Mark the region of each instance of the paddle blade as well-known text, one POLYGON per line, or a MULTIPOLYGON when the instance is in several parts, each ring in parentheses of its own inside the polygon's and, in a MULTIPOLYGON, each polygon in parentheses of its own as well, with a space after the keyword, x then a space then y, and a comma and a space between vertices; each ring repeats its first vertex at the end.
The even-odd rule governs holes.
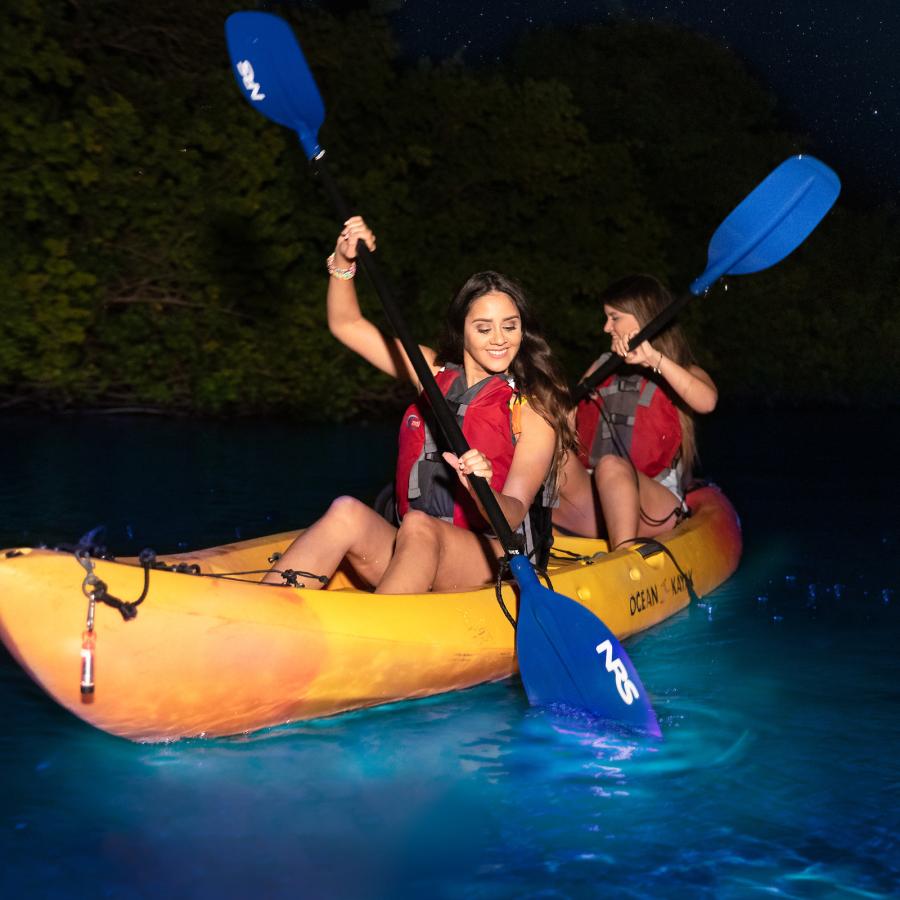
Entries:
POLYGON ((779 262, 803 242, 835 202, 841 187, 837 175, 827 166, 811 156, 795 156, 787 160, 770 173, 730 214, 717 229, 710 241, 707 270, 689 286, 692 294, 700 295, 714 282, 726 274, 745 274, 763 270, 779 262))
POLYGON ((225 33, 233 70, 239 86, 250 104, 268 118, 297 132, 308 159, 312 159, 321 152, 318 142, 318 131, 324 119, 324 106, 317 87, 293 31, 282 18, 263 12, 245 11, 232 14, 226 20, 225 33))
POLYGON ((511 559, 511 567, 520 588, 519 614, 516 635, 516 644, 520 673, 530 704, 541 706, 559 704, 588 711, 598 717, 659 737, 661 733, 655 713, 636 670, 618 640, 600 619, 580 604, 543 586, 538 580, 527 558, 521 556, 511 559))

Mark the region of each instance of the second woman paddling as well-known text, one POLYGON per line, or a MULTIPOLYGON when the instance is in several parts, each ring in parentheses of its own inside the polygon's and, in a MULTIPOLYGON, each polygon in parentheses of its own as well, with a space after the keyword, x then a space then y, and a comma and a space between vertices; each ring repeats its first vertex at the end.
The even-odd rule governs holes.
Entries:
MULTIPOLYGON (((445 591, 482 584, 494 577, 502 549, 491 534, 468 479, 473 474, 487 479, 511 528, 523 534, 527 549, 538 548, 546 536, 534 519, 549 520, 549 516, 533 515, 532 507, 547 502, 568 449, 576 444, 567 416, 568 391, 517 283, 492 271, 473 275, 462 287, 448 307, 444 338, 438 350, 420 347, 442 391, 451 401, 471 449, 460 458, 446 450, 423 394, 408 408, 401 423, 396 485, 399 529, 357 499, 340 496, 323 516, 294 541, 264 580, 281 584, 280 570, 305 570, 330 578, 344 560, 365 583, 384 593, 419 593, 431 590, 445 591)), ((361 314, 353 281, 358 240, 374 251, 375 237, 360 217, 348 219, 327 262, 329 277, 327 307, 329 328, 335 337, 383 372, 412 382, 421 391, 415 372, 399 341, 387 336, 361 314)))
MULTIPOLYGON (((606 531, 611 548, 672 529, 685 512, 684 493, 696 455, 693 414, 711 412, 717 401, 717 390, 709 374, 695 364, 689 344, 677 323, 670 325, 651 343, 646 341, 632 348, 630 342, 640 330, 673 302, 670 294, 658 280, 648 275, 633 275, 613 283, 601 296, 605 321, 603 331, 611 337, 611 352, 623 358, 625 366, 579 403, 576 420, 581 453, 567 461, 561 483, 559 508, 554 512, 554 523, 576 534, 595 538, 606 531)), ((585 374, 585 379, 606 360, 609 354, 602 355, 585 374)))

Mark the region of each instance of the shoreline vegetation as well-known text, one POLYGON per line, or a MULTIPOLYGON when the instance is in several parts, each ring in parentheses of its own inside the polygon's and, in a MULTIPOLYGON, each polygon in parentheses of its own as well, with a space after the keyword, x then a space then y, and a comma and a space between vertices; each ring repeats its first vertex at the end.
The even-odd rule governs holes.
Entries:
MULTIPOLYGON (((291 132, 268 124, 241 100, 229 68, 221 24, 240 3, 157 3, 14 0, 2 69, 0 119, 8 144, 0 159, 4 214, 0 256, 0 415, 39 410, 220 416, 289 416, 307 420, 383 419, 409 401, 407 390, 377 376, 329 337, 324 317, 325 266, 336 224, 291 132)), ((449 294, 473 270, 497 268, 524 283, 549 338, 573 381, 603 349, 598 295, 611 280, 632 271, 652 271, 678 291, 704 268, 707 244, 717 223, 767 172, 792 153, 816 151, 806 138, 788 131, 775 102, 734 54, 710 40, 670 26, 624 22, 530 33, 496 67, 400 60, 385 17, 362 11, 336 16, 314 8, 283 5, 322 89, 328 113, 321 137, 340 187, 379 232, 379 255, 414 332, 425 343, 435 341, 449 294)), ((733 278, 692 302, 682 318, 703 367, 715 374, 725 406, 896 406, 900 395, 900 221, 888 210, 839 202, 799 251, 768 272, 733 278)), ((362 303, 377 321, 379 305, 361 278, 362 303)))

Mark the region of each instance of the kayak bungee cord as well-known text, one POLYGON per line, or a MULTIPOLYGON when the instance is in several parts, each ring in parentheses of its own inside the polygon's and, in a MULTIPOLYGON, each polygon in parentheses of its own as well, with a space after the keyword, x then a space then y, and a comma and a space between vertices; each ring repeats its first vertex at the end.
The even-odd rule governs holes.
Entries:
MULTIPOLYGON (((239 581, 246 583, 264 583, 238 576, 260 575, 269 573, 273 571, 284 579, 284 584, 266 585, 277 587, 289 586, 302 589, 307 585, 298 579, 303 578, 317 581, 324 585, 328 583, 329 577, 301 570, 288 569, 284 570, 260 569, 218 573, 212 572, 202 572, 199 564, 182 562, 169 564, 155 558, 155 553, 153 560, 149 565, 148 571, 151 569, 208 578, 239 581)), ((119 603, 126 611, 120 610, 126 620, 136 617, 137 612, 133 608, 143 601, 146 595, 146 588, 139 599, 130 603, 121 601, 109 594, 104 583, 99 581, 95 582, 101 586, 101 595, 97 599, 119 610, 119 603)), ((116 561, 114 557, 102 557, 106 561, 116 561)), ((153 554, 152 550, 144 553, 153 554)))

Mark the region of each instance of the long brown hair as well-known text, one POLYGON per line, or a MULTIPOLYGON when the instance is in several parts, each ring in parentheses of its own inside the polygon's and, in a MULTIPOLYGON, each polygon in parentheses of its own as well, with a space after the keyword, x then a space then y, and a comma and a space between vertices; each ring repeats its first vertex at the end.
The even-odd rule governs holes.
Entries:
MULTIPOLYGON (((655 277, 645 274, 634 274, 621 279, 608 286, 600 297, 601 303, 634 316, 641 328, 673 301, 672 295, 655 277)), ((696 439, 693 414, 660 377, 647 370, 646 377, 657 381, 672 397, 677 409, 682 429, 681 453, 686 479, 690 480, 690 474, 697 457, 696 439)), ((674 321, 652 340, 653 346, 678 364, 686 368, 694 364, 695 360, 686 336, 678 323, 674 321)))
POLYGON ((466 317, 474 301, 491 292, 505 293, 513 301, 520 318, 522 339, 519 349, 508 371, 515 380, 517 389, 526 397, 535 410, 554 429, 556 444, 551 471, 554 484, 558 484, 558 477, 565 460, 566 453, 577 446, 577 437, 568 417, 568 411, 571 406, 569 387, 559 368, 530 308, 523 289, 511 279, 492 270, 473 274, 460 289, 450 303, 446 315, 444 332, 438 347, 437 362, 463 364, 464 327, 466 317))

